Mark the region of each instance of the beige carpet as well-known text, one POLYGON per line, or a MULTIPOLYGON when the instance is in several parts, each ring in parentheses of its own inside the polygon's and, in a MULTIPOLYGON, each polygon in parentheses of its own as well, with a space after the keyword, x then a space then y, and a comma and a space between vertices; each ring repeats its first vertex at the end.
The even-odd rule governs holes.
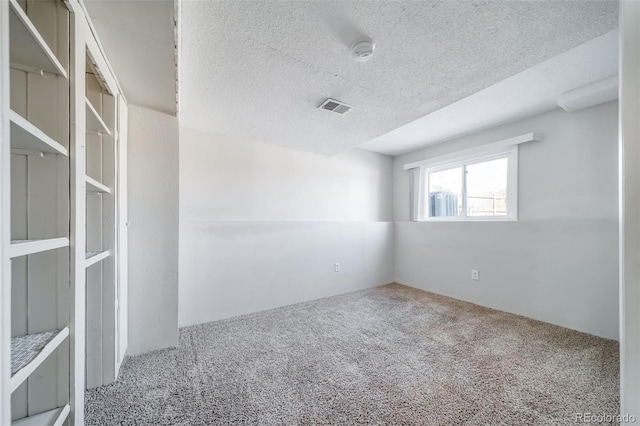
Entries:
POLYGON ((384 424, 405 425, 521 425, 574 424, 575 413, 617 414, 619 401, 618 343, 395 284, 183 329, 178 347, 126 359, 118 382, 88 392, 86 409, 87 425, 225 425, 229 424, 272 425, 384 424))

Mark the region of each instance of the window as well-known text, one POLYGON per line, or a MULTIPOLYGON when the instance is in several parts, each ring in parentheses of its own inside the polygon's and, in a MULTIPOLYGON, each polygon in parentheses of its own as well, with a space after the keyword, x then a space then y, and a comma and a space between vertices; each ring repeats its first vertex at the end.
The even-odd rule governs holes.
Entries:
POLYGON ((449 159, 428 162, 424 162, 415 168, 418 181, 414 188, 417 190, 415 219, 420 221, 441 220, 461 221, 466 220, 517 220, 517 145, 481 152, 477 152, 449 159))
POLYGON ((411 219, 415 221, 494 221, 517 220, 518 190, 518 148, 520 144, 542 140, 543 136, 538 133, 532 132, 461 151, 457 153, 405 164, 403 169, 412 171, 410 204, 411 219))
POLYGON ((505 153, 490 159, 474 159, 453 167, 447 166, 436 169, 426 169, 424 176, 426 180, 424 187, 426 191, 424 199, 427 218, 448 218, 455 217, 459 218, 502 217, 508 217, 507 191, 508 187, 508 170, 509 154, 505 153))

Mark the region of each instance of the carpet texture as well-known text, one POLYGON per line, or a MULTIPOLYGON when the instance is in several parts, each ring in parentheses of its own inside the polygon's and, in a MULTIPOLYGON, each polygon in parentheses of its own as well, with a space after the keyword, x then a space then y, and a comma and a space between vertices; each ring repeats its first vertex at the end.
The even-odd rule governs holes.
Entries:
POLYGON ((618 343, 601 338, 403 286, 395 284, 182 329, 178 347, 125 359, 118 382, 88 391, 86 399, 86 425, 224 425, 228 424, 271 425, 335 425, 368 424, 422 425, 573 424, 577 413, 617 414, 619 401, 618 343))

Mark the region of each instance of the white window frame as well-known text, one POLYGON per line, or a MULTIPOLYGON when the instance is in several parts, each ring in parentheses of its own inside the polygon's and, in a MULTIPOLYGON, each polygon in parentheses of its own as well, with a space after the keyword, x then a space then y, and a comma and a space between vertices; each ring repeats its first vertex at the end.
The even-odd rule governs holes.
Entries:
POLYGON ((518 146, 523 143, 542 140, 542 135, 535 133, 530 133, 452 154, 404 165, 405 170, 413 170, 411 208, 412 216, 411 220, 421 222, 468 222, 472 221, 491 222, 518 221, 518 146), (502 216, 467 216, 466 205, 466 166, 493 160, 507 157, 507 214, 502 216), (462 216, 441 216, 435 217, 429 216, 430 210, 426 199, 429 186, 428 177, 430 173, 462 167, 463 178, 462 199, 462 216))

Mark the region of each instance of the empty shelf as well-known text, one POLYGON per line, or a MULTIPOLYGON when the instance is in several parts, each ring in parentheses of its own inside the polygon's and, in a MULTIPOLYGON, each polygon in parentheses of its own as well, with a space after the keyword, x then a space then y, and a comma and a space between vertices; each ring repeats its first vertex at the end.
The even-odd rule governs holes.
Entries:
POLYGON ((29 240, 13 240, 9 248, 9 256, 12 258, 33 254, 68 246, 69 244, 69 239, 65 237, 60 237, 60 238, 29 240))
POLYGON ((11 124, 11 148, 23 149, 24 150, 45 152, 49 153, 67 155, 67 150, 65 147, 48 136, 34 125, 14 111, 10 111, 9 116, 11 124))
POLYGON ((10 62, 13 63, 57 74, 67 79, 67 74, 60 62, 16 0, 10 0, 10 62))
POLYGON ((69 334, 69 330, 66 326, 65 329, 34 334, 11 338, 11 368, 10 391, 12 392, 33 373, 33 372, 66 338, 69 334))
POLYGON ((92 265, 106 258, 110 255, 110 251, 104 251, 100 252, 87 252, 85 255, 86 262, 85 265, 87 268, 92 265))
POLYGON ((94 179, 89 176, 85 176, 86 186, 86 188, 87 192, 106 193, 111 193, 111 192, 110 188, 94 179))
POLYGON ((87 132, 93 132, 111 134, 109 129, 95 108, 88 99, 85 99, 86 107, 86 128, 87 132))
POLYGON ((69 415, 70 407, 67 403, 64 407, 58 408, 34 415, 12 421, 11 426, 62 426, 69 415))

